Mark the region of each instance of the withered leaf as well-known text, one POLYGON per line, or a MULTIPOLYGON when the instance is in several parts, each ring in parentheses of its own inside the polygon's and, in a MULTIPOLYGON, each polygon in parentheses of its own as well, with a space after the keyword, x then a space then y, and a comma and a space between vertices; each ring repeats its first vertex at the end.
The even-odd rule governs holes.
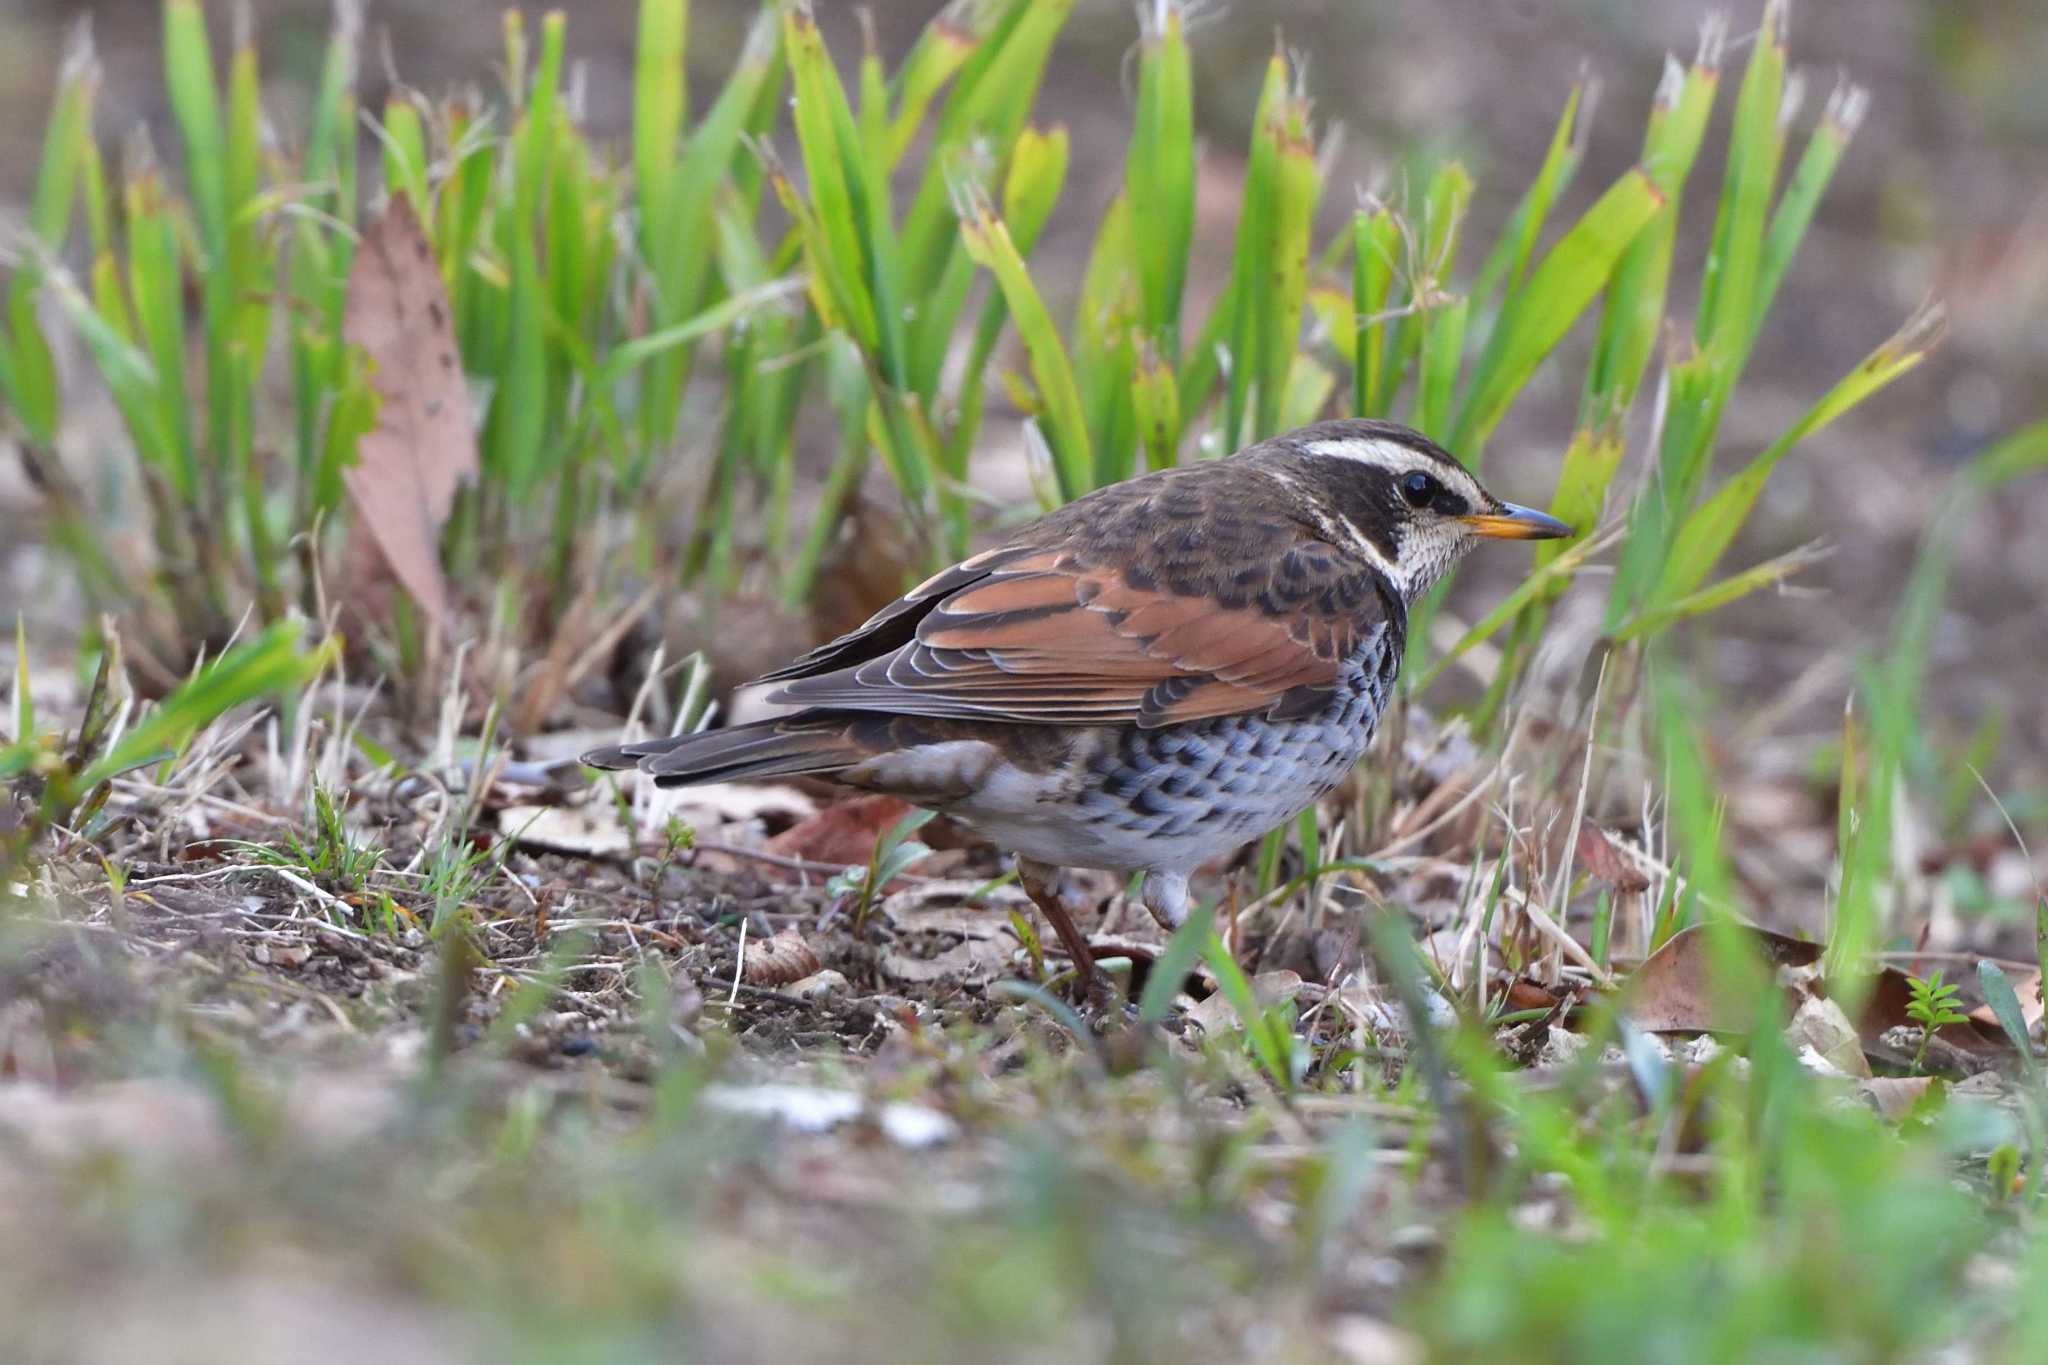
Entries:
POLYGON ((1797 1048, 1808 1047, 1829 1066, 1850 1076, 1866 1079, 1872 1075, 1857 1029, 1837 1003, 1817 994, 1801 1002, 1786 1031, 1787 1041, 1797 1048))
POLYGON ((344 578, 359 601, 372 591, 382 565, 436 623, 448 623, 448 596, 440 565, 439 541, 459 488, 478 473, 478 455, 467 388, 451 325, 448 300, 432 250, 413 207, 404 194, 394 194, 382 215, 365 226, 348 278, 343 327, 344 339, 369 355, 380 405, 377 425, 360 439, 357 462, 343 473, 355 510, 344 578))
POLYGON ((888 896, 880 907, 895 931, 895 942, 886 950, 877 966, 885 978, 898 985, 928 987, 941 983, 959 985, 989 981, 1008 973, 1017 945, 1006 910, 1028 908, 1029 902, 1011 887, 976 904, 980 883, 961 880, 924 883, 888 896))
POLYGON ((823 863, 864 864, 872 857, 879 838, 913 809, 901 800, 886 795, 860 795, 828 806, 769 839, 765 847, 770 853, 823 863))
MULTIPOLYGON (((1741 1032, 1748 1028, 1752 1020, 1721 1017, 1711 982, 1710 950, 1703 929, 1694 925, 1672 936, 1639 966, 1624 986, 1622 1011, 1634 1025, 1648 1032, 1741 1032)), ((1755 940, 1764 958, 1775 966, 1807 967, 1818 961, 1822 946, 1759 930, 1745 929, 1755 940)))
POLYGON ((812 976, 823 968, 816 952, 797 929, 788 926, 766 940, 748 943, 741 977, 746 984, 765 987, 783 986, 812 976))
POLYGON ((1942 1093, 1939 1080, 1928 1076, 1880 1077, 1861 1080, 1858 1084, 1858 1092, 1882 1118, 1891 1123, 1903 1122, 1915 1114, 1931 1095, 1937 1103, 1942 1093))
MULTIPOLYGON (((2044 1013, 2043 979, 2039 970, 2022 968, 2012 972, 2012 982, 2017 1000, 2021 1008, 2021 1016, 2030 1034, 2036 1034, 2040 1031, 2044 1013)), ((1989 1005, 1981 1005, 1969 1012, 1972 1020, 1981 1025, 1993 1028, 1999 1027, 1997 1017, 1989 1005)))
POLYGON ((1638 864, 1630 849, 1613 835, 1590 821, 1580 826, 1576 851, 1577 861, 1595 880, 1620 893, 1639 893, 1649 888, 1650 879, 1638 864))
MULTIPOLYGON (((1909 974, 1897 967, 1885 966, 1871 980, 1869 997, 1858 1023, 1866 1040, 1874 1040, 1895 1027, 1919 1027, 1906 1010, 1912 995, 1909 974)), ((1993 1018, 1978 1018, 1973 1014, 1962 1022, 1945 1025, 1936 1031, 1937 1040, 1963 1054, 1982 1056, 2001 1056, 2011 1054, 2011 1045, 1993 1018)))
MULTIPOLYGON (((1246 1025, 1222 990, 1217 990, 1192 1007, 1188 1014, 1189 1019, 1200 1025, 1205 1033, 1213 1035, 1229 1030, 1242 1030, 1246 1025)), ((1259 973, 1250 983, 1256 1002, 1262 1007, 1273 1007, 1294 999, 1302 989, 1303 979, 1290 969, 1259 973)))

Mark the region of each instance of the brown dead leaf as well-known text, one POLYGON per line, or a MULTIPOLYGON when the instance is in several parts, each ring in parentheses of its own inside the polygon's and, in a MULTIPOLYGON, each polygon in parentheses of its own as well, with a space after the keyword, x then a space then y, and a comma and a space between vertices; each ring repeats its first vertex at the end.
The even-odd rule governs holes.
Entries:
POLYGON ((765 987, 776 987, 803 980, 821 971, 823 966, 816 952, 795 927, 781 929, 766 941, 755 940, 746 947, 742 979, 747 984, 765 987))
POLYGON ((1009 972, 1018 944, 1006 913, 1013 908, 1029 913, 1029 900, 1013 887, 1002 888, 977 904, 973 898, 983 884, 967 880, 921 883, 886 898, 880 907, 897 936, 877 965, 884 978, 902 986, 956 985, 990 981, 1009 972))
POLYGON ((788 984, 786 992, 804 1000, 815 1000, 848 993, 851 987, 843 974, 831 969, 825 969, 788 984))
POLYGON ((360 600, 385 573, 398 581, 433 621, 446 626, 450 609, 438 549, 458 488, 478 473, 477 447, 465 377, 451 327, 448 300, 435 258, 412 205, 403 193, 393 195, 383 214, 365 226, 348 278, 342 336, 349 344, 363 348, 372 362, 380 405, 377 425, 360 439, 357 463, 343 472, 355 508, 343 578, 360 600))
POLYGON ((1796 1050, 1808 1047, 1829 1066, 1849 1076, 1868 1079, 1871 1071, 1857 1030, 1837 1003, 1825 997, 1815 995, 1802 1000, 1786 1031, 1787 1038, 1796 1050))
POLYGON ((1576 850, 1577 862, 1591 877, 1617 892, 1627 894, 1648 890, 1650 880, 1631 854, 1630 850, 1613 835, 1593 823, 1581 824, 1576 850))
POLYGON ((1576 992, 1569 988, 1546 986, 1518 974, 1506 983, 1503 993, 1503 1010, 1510 1012, 1522 1012, 1532 1010, 1555 1010, 1560 1004, 1577 1005, 1576 992))
MULTIPOLYGON (((1250 984, 1255 999, 1261 1008, 1270 1008, 1294 999, 1302 991, 1303 979, 1295 972, 1285 969, 1260 973, 1251 979, 1250 984)), ((1224 1030, 1243 1029, 1244 1023, 1221 990, 1217 990, 1189 1009, 1188 1018, 1201 1026, 1205 1034, 1216 1034, 1224 1030)))
POLYGON ((1857 1092, 1864 1097, 1882 1118, 1891 1123, 1900 1123, 1910 1116, 1932 1087, 1938 1084, 1936 1078, 1928 1076, 1909 1077, 1881 1077, 1865 1079, 1858 1083, 1857 1092))
MULTIPOLYGON (((2044 1014, 2042 980, 2040 970, 2022 970, 2009 972, 2023 1020, 2030 1035, 2040 1032, 2044 1014)), ((1969 1011, 1971 1020, 1988 1027, 2003 1030, 1994 1012, 1987 1003, 1969 1011)))
POLYGON ((867 863, 880 837, 913 809, 907 803, 885 795, 861 795, 827 807, 769 839, 765 847, 769 853, 819 862, 853 865, 867 863))
POLYGON ((632 835, 612 805, 594 803, 580 807, 509 805, 497 812, 498 833, 528 846, 584 857, 628 856, 635 851, 632 835))
MULTIPOLYGON (((1869 1000, 1858 1023, 1866 1042, 1874 1041, 1889 1030, 1902 1027, 1919 1028, 1907 1012, 1911 991, 1908 974, 1899 968, 1886 966, 1873 978, 1869 1000)), ((1987 1007, 1962 1023, 1947 1025, 1937 1031, 1936 1040, 1963 1053, 1980 1057, 2011 1053, 2010 1043, 1987 1007)), ((1930 1057, 1939 1057, 1938 1048, 1930 1052, 1930 1057)), ((2023 994, 2021 998, 2025 1010, 2028 996, 2023 994)))
MULTIPOLYGON (((1748 1019, 1721 1017, 1711 989, 1708 945, 1699 927, 1677 933, 1643 963, 1623 986, 1621 1011, 1637 1026, 1649 1032, 1695 1033, 1739 1033, 1748 1026, 1748 1019)), ((1906 1059, 1884 1035, 1898 1028, 1918 1029, 1905 1011, 1911 994, 1906 974, 1895 967, 1885 967, 1872 979, 1870 998, 1854 1027, 1864 1053, 1883 1061, 1901 1062, 1906 1059)), ((1973 1019, 1940 1029, 1926 1060, 1932 1070, 1967 1072, 1980 1070, 2011 1050, 1996 1024, 1973 1019)), ((1746 927, 1768 962, 1780 971, 1815 968, 1823 951, 1821 945, 1746 927)), ((1813 1037, 1801 1036, 1795 1025, 1793 1042, 1811 1042, 1818 1054, 1849 1074, 1864 1074, 1865 1061, 1851 1058, 1842 1043, 1840 1020, 1825 1020, 1819 1011, 1809 1011, 1803 1020, 1819 1029, 1813 1037)), ((1809 1000, 1826 997, 1824 985, 1787 982, 1788 1008, 1798 1021, 1809 1000)))
MULTIPOLYGON (((1720 1017, 1711 984, 1709 947, 1702 928, 1695 926, 1680 931, 1644 960, 1624 985, 1622 1011, 1637 1027, 1649 1032, 1742 1032, 1751 1021, 1720 1017)), ((1749 928, 1768 961, 1775 966, 1810 967, 1820 959, 1821 945, 1749 928)), ((1799 1000, 1788 1002, 1796 1010, 1799 1000)))

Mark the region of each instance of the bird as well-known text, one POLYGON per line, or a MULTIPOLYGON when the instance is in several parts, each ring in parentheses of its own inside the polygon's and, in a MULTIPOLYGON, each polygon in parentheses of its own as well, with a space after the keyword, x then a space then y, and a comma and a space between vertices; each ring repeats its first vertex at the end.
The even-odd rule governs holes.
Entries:
POLYGON ((592 768, 641 770, 660 787, 805 775, 947 814, 1013 855, 1020 885, 1063 943, 1082 1000, 1099 1005, 1109 992, 1073 916, 1086 907, 1070 871, 1097 868, 1139 882, 1142 905, 1169 933, 1187 918, 1193 872, 1293 819, 1335 788, 1366 753, 1395 688, 1414 604, 1481 540, 1567 538, 1573 528, 1546 513, 1496 499, 1460 461, 1424 434, 1391 421, 1352 418, 1322 421, 1250 445, 1231 456, 1158 469, 1084 494, 915 586, 856 628, 760 678, 784 713, 750 724, 600 748, 581 757, 592 768))

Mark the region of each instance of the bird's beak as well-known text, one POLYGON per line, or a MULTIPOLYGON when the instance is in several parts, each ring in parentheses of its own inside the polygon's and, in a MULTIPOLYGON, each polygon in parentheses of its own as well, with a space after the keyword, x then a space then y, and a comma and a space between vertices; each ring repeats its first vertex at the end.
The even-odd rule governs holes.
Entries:
POLYGON ((1543 512, 1511 503, 1502 503, 1500 513, 1467 515, 1458 518, 1481 537, 1520 540, 1564 538, 1577 534, 1571 526, 1543 512))

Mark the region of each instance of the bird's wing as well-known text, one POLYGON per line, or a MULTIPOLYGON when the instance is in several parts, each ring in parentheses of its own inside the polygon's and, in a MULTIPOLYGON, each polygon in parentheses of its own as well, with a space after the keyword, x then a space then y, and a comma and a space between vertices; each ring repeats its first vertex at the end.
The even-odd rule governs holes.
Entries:
POLYGON ((1238 713, 1298 714, 1314 710, 1332 689, 1344 664, 1375 638, 1398 654, 1402 608, 1375 574, 1316 539, 1290 533, 1253 560, 1218 568, 1212 591, 1173 591, 1140 569, 1060 547, 1013 546, 971 559, 918 587, 862 627, 769 677, 786 683, 769 700, 825 708, 1036 723, 1134 723, 1148 728, 1238 713))

